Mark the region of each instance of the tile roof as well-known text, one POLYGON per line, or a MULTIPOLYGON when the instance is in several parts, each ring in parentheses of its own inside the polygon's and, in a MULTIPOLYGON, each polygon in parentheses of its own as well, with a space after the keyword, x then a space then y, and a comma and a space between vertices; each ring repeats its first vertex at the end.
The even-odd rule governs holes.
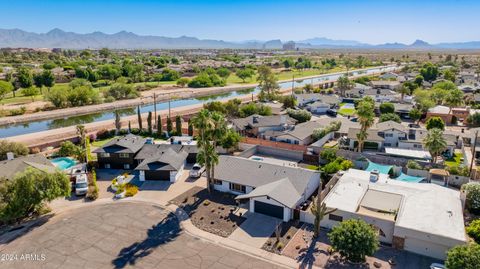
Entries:
POLYGON ((258 197, 266 196, 290 208, 294 208, 302 197, 302 193, 299 193, 294 186, 289 178, 284 178, 279 180, 259 186, 249 193, 247 194, 237 196, 235 199, 246 199, 258 197))
POLYGON ((154 155, 143 160, 134 170, 143 170, 154 171, 158 170, 169 171, 177 171, 181 168, 185 161, 187 157, 188 153, 182 150, 176 153, 172 148, 168 148, 164 151, 159 151, 154 155))
POLYGON ((56 171, 56 167, 42 154, 36 154, 34 155, 22 156, 14 158, 13 160, 6 160, 0 161, 0 178, 12 179, 16 174, 22 172, 29 167, 45 171, 50 173, 56 171))
POLYGON ((123 137, 115 138, 105 144, 104 146, 93 151, 95 153, 101 153, 105 152, 112 153, 135 153, 139 151, 145 143, 147 139, 131 134, 129 134, 123 137))

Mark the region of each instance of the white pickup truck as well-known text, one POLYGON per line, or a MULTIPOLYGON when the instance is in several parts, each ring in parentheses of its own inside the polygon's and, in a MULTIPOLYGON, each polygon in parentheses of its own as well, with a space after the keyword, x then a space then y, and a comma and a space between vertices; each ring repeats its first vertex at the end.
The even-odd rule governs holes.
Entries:
POLYGON ((205 167, 201 166, 202 165, 195 163, 197 164, 194 164, 190 171, 189 176, 192 178, 197 178, 201 177, 202 173, 205 171, 205 167))

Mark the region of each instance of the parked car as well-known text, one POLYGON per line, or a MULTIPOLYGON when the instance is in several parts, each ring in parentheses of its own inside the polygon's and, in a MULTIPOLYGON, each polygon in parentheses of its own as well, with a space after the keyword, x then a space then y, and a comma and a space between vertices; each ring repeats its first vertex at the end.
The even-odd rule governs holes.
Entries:
POLYGON ((199 164, 197 163, 195 164, 194 164, 190 171, 189 176, 192 178, 197 178, 201 177, 202 174, 205 170, 205 168, 199 164))
POLYGON ((82 195, 86 195, 88 190, 88 181, 87 176, 86 174, 76 175, 75 188, 75 195, 79 196, 82 195))
POLYGON ((430 265, 430 269, 444 269, 446 268, 445 265, 437 263, 433 263, 430 265))
POLYGON ((333 109, 328 109, 326 112, 326 114, 331 116, 336 117, 337 115, 337 110, 333 109))

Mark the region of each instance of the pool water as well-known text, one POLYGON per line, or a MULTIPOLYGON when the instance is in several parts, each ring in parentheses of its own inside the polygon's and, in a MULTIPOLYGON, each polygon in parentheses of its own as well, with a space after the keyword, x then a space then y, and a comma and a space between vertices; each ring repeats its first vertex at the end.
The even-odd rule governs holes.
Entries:
POLYGON ((62 170, 66 170, 74 166, 76 163, 73 159, 66 157, 59 157, 51 160, 51 161, 54 165, 62 170))

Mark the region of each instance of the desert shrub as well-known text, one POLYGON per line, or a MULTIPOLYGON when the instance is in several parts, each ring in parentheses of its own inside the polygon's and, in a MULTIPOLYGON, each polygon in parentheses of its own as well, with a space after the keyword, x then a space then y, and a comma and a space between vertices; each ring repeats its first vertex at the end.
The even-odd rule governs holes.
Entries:
POLYGON ((476 219, 478 220, 474 220, 470 225, 466 227, 466 231, 468 235, 474 239, 477 243, 480 243, 480 219, 476 219))
POLYGON ((470 183, 464 184, 462 187, 462 192, 463 190, 466 194, 466 205, 470 212, 474 213, 475 214, 480 214, 480 183, 472 182, 470 183))
POLYGON ((127 183, 125 187, 126 191, 125 197, 126 195, 126 197, 130 197, 136 195, 138 192, 138 187, 132 184, 128 183, 127 183))

